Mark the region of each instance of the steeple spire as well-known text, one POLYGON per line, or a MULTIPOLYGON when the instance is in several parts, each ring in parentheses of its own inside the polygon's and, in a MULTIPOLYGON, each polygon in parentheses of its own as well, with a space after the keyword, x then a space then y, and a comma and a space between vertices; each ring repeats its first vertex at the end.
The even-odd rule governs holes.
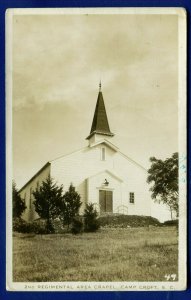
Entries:
POLYGON ((114 135, 110 130, 107 116, 105 106, 103 97, 101 89, 101 82, 100 80, 99 87, 99 91, 96 106, 95 110, 92 124, 89 136, 86 138, 89 139, 95 134, 103 135, 106 136, 110 136, 110 137, 114 135))

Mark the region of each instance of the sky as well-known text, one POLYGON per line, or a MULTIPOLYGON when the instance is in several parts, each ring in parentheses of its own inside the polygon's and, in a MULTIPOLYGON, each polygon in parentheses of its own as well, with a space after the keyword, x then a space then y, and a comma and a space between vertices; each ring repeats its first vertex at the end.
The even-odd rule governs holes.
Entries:
POLYGON ((18 188, 22 187, 46 162, 84 147, 88 144, 86 138, 90 131, 98 93, 100 78, 102 83, 102 90, 111 131, 115 134, 112 142, 119 147, 122 152, 146 168, 150 167, 149 158, 153 156, 163 159, 169 157, 178 150, 178 24, 177 15, 91 15, 87 14, 79 15, 60 15, 14 15, 13 20, 13 34, 12 43, 13 71, 12 75, 13 85, 13 176, 18 188))

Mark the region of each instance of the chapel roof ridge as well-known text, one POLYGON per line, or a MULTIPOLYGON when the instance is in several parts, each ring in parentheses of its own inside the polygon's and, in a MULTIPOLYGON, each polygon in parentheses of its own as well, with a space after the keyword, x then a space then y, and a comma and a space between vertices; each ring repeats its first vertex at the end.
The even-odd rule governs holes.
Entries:
POLYGON ((45 168, 51 164, 50 161, 46 162, 32 177, 20 188, 18 192, 20 193, 31 181, 35 179, 35 177, 37 177, 45 168))
POLYGON ((49 161, 50 163, 54 161, 68 156, 79 152, 81 151, 89 148, 90 147, 86 146, 84 147, 83 147, 69 153, 64 154, 57 157, 49 161))
MULTIPOLYGON (((133 159, 121 151, 120 152, 119 148, 109 141, 104 139, 100 141, 96 143, 95 142, 95 147, 97 144, 104 143, 104 141, 107 145, 107 143, 111 144, 117 148, 117 152, 133 163, 145 171, 147 171, 147 169, 139 163, 137 162, 133 159)), ((74 151, 60 156, 56 158, 49 161, 49 163, 53 162, 62 158, 64 158, 73 154, 77 153, 86 149, 87 149, 87 150, 91 148, 92 147, 86 146, 84 147, 74 151)))
POLYGON ((145 171, 147 171, 147 169, 139 163, 137 162, 133 159, 128 156, 124 153, 120 151, 117 152, 126 158, 130 161, 138 166, 145 171))

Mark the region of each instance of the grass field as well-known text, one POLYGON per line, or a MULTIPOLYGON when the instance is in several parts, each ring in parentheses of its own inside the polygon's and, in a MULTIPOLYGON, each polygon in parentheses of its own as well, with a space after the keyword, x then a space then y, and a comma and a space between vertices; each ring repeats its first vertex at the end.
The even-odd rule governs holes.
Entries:
POLYGON ((165 281, 165 274, 177 274, 178 270, 178 250, 177 233, 175 227, 151 227, 153 228, 103 229, 95 233, 85 233, 81 235, 62 234, 46 235, 38 235, 14 234, 13 241, 13 281, 18 282, 29 281, 33 282, 60 281, 165 281))

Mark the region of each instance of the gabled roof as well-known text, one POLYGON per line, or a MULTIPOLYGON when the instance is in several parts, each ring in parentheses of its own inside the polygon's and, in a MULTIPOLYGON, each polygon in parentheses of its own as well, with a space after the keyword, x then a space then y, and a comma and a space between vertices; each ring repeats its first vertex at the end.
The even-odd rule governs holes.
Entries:
POLYGON ((52 164, 49 162, 47 162, 38 172, 37 170, 37 174, 36 172, 34 176, 33 174, 33 177, 28 180, 24 186, 22 186, 22 188, 18 191, 19 193, 30 183, 45 169, 52 164))
POLYGON ((108 136, 112 136, 114 135, 110 130, 107 116, 104 101, 103 96, 101 90, 101 85, 100 88, 98 95, 96 106, 95 110, 92 124, 90 133, 87 139, 89 139, 94 133, 108 135, 108 136))
POLYGON ((103 143, 107 145, 109 147, 115 151, 118 151, 119 148, 109 141, 104 139, 101 140, 97 141, 99 142, 92 143, 91 145, 88 146, 91 148, 96 146, 100 144, 104 144, 103 143))
POLYGON ((88 178, 92 178, 99 175, 100 174, 107 173, 111 176, 118 180, 118 181, 123 182, 124 180, 117 174, 112 170, 106 169, 104 170, 103 170, 99 172, 94 174, 87 178, 88 180, 88 178))
POLYGON ((119 154, 124 157, 129 161, 140 168, 145 171, 147 171, 147 169, 140 164, 135 161, 131 158, 127 156, 127 155, 120 151, 118 151, 119 154))

